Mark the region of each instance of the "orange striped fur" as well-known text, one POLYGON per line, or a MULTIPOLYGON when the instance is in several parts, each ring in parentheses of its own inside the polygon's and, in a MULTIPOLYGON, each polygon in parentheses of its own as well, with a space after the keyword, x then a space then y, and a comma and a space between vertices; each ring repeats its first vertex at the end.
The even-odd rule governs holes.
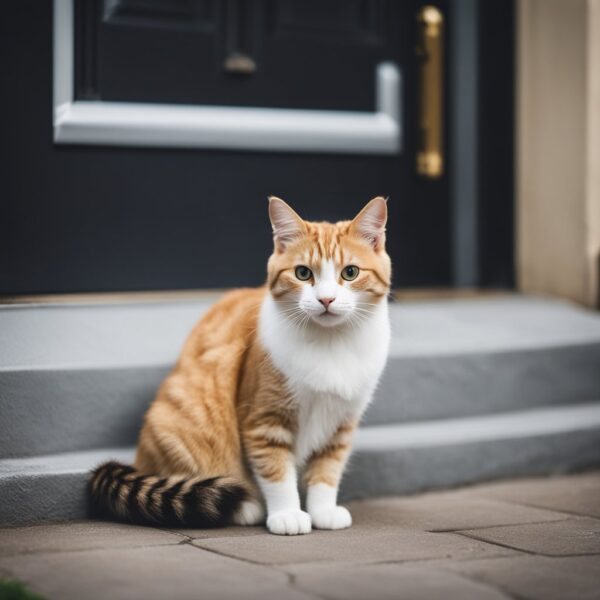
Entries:
MULTIPOLYGON (((305 286, 316 288, 316 275, 323 264, 335 265, 338 290, 362 298, 354 315, 337 328, 356 326, 356 319, 384 301, 390 288, 391 264, 384 248, 385 202, 377 197, 353 220, 333 224, 302 221, 282 200, 272 199, 270 208, 274 231, 275 249, 268 262, 267 285, 256 289, 241 289, 228 293, 199 320, 186 342, 175 367, 162 384, 144 419, 133 468, 111 463, 95 470, 89 488, 94 506, 119 518, 152 523, 169 522, 208 525, 231 521, 246 524, 264 521, 264 486, 284 481, 295 464, 303 471, 303 482, 308 488, 320 484, 337 489, 350 449, 352 436, 361 414, 350 415, 341 419, 328 438, 301 460, 296 455, 301 418, 297 394, 289 376, 278 366, 273 352, 267 349, 260 332, 265 302, 269 297, 282 312, 300 321, 294 310, 300 294, 310 291, 305 286), (348 282, 342 276, 342 268, 355 264, 360 270, 356 278, 348 282), (300 264, 314 272, 313 280, 299 280, 295 271, 300 264)), ((269 527, 276 533, 302 533, 302 526, 283 520, 284 525, 269 527)), ((309 319, 319 331, 327 329, 318 325, 319 314, 309 319)))

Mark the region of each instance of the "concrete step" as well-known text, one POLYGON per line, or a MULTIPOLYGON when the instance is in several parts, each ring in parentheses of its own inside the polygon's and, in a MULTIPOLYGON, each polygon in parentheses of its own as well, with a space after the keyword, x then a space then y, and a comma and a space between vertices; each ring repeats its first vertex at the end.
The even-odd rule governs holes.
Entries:
MULTIPOLYGON (((343 483, 342 498, 346 500, 377 495, 404 494, 486 480, 523 475, 538 475, 583 469, 600 464, 600 402, 482 416, 383 426, 363 427, 358 433, 353 454, 343 483)), ((82 518, 86 516, 85 485, 89 470, 101 462, 113 458, 130 464, 134 455, 134 448, 112 448, 29 458, 0 460, 0 526, 25 524, 38 521, 82 518)))
MULTIPOLYGON (((165 303, 0 307, 0 458, 31 456, 134 444, 142 417, 159 384, 174 363, 186 335, 211 302, 176 301, 165 303)), ((483 299, 391 304, 393 339, 389 363, 374 402, 364 418, 367 425, 401 423, 496 413, 545 406, 558 406, 600 398, 600 316, 560 301, 516 296, 483 299)))

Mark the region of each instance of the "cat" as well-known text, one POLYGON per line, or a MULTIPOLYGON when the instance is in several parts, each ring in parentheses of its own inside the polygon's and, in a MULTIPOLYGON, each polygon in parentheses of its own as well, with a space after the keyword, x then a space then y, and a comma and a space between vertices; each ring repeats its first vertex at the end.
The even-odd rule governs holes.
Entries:
POLYGON ((94 470, 89 483, 90 503, 95 512, 138 523, 208 527, 231 523, 243 525, 265 524, 272 534, 293 535, 310 533, 311 529, 340 529, 352 526, 350 511, 337 503, 338 486, 351 448, 353 434, 372 396, 387 359, 390 337, 387 297, 390 289, 391 261, 385 249, 386 199, 374 197, 353 220, 334 223, 304 221, 283 199, 269 197, 269 214, 273 230, 274 250, 268 262, 266 286, 255 289, 241 289, 229 292, 199 320, 186 342, 177 363, 160 388, 144 419, 133 467, 110 461, 94 470), (306 492, 305 511, 301 507, 299 488, 299 473, 306 492))

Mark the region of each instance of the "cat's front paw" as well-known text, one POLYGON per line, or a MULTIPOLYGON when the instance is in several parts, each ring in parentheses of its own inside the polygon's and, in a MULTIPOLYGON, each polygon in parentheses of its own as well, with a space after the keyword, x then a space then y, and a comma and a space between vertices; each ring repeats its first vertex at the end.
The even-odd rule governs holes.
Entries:
POLYGON ((267 519, 267 527, 270 532, 277 535, 293 535, 306 534, 311 532, 311 518, 309 514, 300 510, 294 509, 272 513, 267 519))
POLYGON ((352 525, 352 518, 350 513, 344 506, 334 506, 332 507, 322 508, 311 511, 311 515, 312 523, 315 528, 333 530, 348 528, 352 525))

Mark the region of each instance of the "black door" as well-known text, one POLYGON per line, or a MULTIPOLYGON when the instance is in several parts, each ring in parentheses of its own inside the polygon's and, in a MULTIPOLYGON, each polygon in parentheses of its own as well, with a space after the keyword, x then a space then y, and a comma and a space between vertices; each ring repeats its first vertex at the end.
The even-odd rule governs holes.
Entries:
POLYGON ((454 15, 452 2, 434 2, 443 18, 441 43, 439 149, 446 162, 433 176, 419 172, 417 157, 430 140, 423 129, 424 89, 429 91, 424 63, 430 58, 422 17, 424 2, 383 0, 74 0, 74 93, 76 100, 174 105, 203 105, 374 112, 376 101, 375 74, 380 63, 392 62, 401 74, 399 151, 390 153, 269 151, 54 144, 52 136, 52 34, 57 35, 50 4, 28 0, 7 5, 2 23, 2 65, 14 92, 2 99, 6 114, 20 115, 6 127, 6 193, 3 198, 0 249, 0 294, 232 287, 261 284, 271 246, 265 200, 270 193, 288 200, 305 219, 339 219, 351 217, 374 195, 389 196, 388 236, 396 286, 447 286, 453 284, 453 219, 447 151, 452 133, 449 70, 451 36, 445 35, 454 15))

